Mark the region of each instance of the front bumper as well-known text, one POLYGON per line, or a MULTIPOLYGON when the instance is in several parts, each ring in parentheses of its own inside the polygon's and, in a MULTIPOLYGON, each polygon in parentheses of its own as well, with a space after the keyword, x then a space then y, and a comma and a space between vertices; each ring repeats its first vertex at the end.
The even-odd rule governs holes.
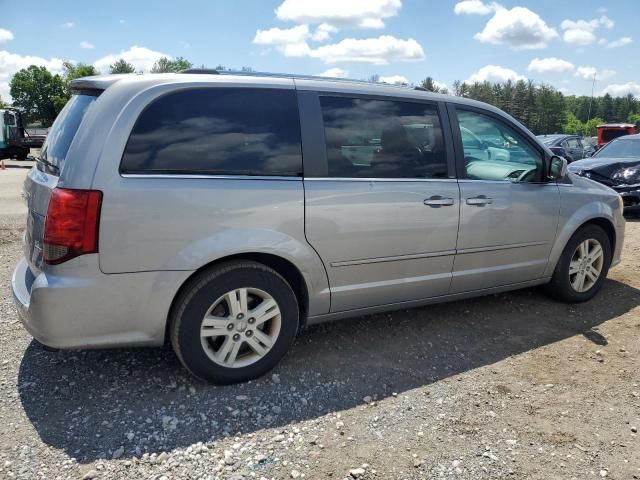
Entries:
POLYGON ((91 348, 133 346, 151 346, 163 344, 167 318, 173 297, 190 272, 142 272, 108 275, 99 272, 97 255, 84 255, 47 271, 34 274, 24 258, 19 261, 12 276, 12 290, 18 313, 26 330, 42 344, 55 348, 91 348))

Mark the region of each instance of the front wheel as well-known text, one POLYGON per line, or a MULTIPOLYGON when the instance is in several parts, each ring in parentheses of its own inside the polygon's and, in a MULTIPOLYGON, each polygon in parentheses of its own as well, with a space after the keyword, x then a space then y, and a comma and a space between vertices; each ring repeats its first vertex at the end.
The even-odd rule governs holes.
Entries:
POLYGON ((569 303, 577 303, 589 300, 595 296, 601 288, 610 267, 612 256, 611 244, 608 236, 602 228, 596 225, 588 225, 578 230, 571 238, 567 244, 559 260, 550 283, 546 286, 546 290, 549 295, 558 300, 569 303))
POLYGON ((299 322, 299 311, 296 296, 287 282, 277 272, 266 266, 255 262, 243 261, 224 264, 199 274, 188 283, 176 300, 171 319, 171 343, 177 355, 185 367, 195 376, 212 383, 227 384, 245 381, 258 377, 272 369, 284 356, 295 339, 299 322))

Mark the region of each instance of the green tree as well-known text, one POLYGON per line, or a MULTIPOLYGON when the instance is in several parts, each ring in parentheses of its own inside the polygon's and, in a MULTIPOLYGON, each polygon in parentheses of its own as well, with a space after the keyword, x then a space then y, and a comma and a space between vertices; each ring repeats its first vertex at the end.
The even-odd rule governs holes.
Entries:
POLYGON ((597 133, 597 125, 601 124, 606 122, 601 118, 599 117, 594 117, 589 120, 584 126, 584 130, 583 130, 582 134, 586 136, 595 136, 597 133))
POLYGON ((118 74, 135 73, 135 66, 127 62, 121 58, 111 65, 110 66, 110 74, 118 74))
POLYGON ((192 63, 182 57, 179 57, 174 60, 172 60, 166 57, 162 57, 157 61, 155 62, 151 70, 151 73, 165 73, 178 72, 182 70, 188 69, 192 67, 192 63))
POLYGON ((63 63, 64 71, 62 77, 69 97, 71 95, 70 86, 71 81, 79 78, 98 75, 99 73, 93 65, 91 65, 80 63, 76 65, 70 62, 66 61, 63 63))
POLYGON ((67 94, 63 80, 60 76, 51 74, 45 67, 33 65, 17 72, 10 82, 10 94, 14 101, 13 105, 22 110, 27 122, 39 121, 46 125, 50 125, 66 102, 67 94))
POLYGON ((4 102, 1 96, 0 97, 0 108, 7 108, 8 106, 8 104, 4 102))
POLYGON ((431 92, 447 94, 449 93, 447 88, 444 88, 437 86, 435 82, 431 76, 427 77, 421 82, 420 86, 426 90, 431 92))
MULTIPOLYGON (((613 104, 613 100, 610 94, 607 94, 599 100, 598 105, 597 112, 597 116, 598 116, 604 119, 608 122, 612 120, 614 113, 613 104)), ((593 115, 593 109, 592 112, 593 115)))
POLYGON ((82 63, 75 65, 67 61, 63 63, 64 68, 63 77, 64 81, 67 83, 75 79, 90 76, 94 76, 99 74, 99 73, 94 66, 82 63))
POLYGON ((584 131, 584 123, 579 120, 572 112, 568 112, 566 122, 563 129, 563 133, 572 134, 578 134, 582 135, 584 131))

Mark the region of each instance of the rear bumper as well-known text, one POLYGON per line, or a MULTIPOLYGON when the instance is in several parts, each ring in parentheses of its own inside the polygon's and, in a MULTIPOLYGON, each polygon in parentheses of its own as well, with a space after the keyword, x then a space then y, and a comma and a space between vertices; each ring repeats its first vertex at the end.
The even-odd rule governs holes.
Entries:
POLYGON ((41 343, 54 348, 90 348, 132 346, 151 346, 163 344, 167 318, 173 297, 190 272, 145 272, 111 275, 105 275, 99 271, 97 255, 85 255, 55 268, 55 272, 41 272, 34 276, 25 258, 20 260, 12 276, 12 290, 18 313, 26 330, 41 343))

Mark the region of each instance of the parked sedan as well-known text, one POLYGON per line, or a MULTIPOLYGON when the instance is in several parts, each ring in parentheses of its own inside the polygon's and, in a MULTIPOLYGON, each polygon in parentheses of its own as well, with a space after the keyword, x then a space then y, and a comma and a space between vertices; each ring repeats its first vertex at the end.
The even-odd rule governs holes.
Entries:
POLYGON ((626 208, 640 206, 640 134, 618 137, 604 146, 590 158, 575 162, 570 165, 569 170, 581 176, 589 178, 612 188, 620 194, 626 208))
POLYGON ((589 157, 595 152, 595 148, 582 137, 577 135, 557 134, 551 135, 539 135, 538 138, 557 155, 564 157, 570 163, 574 161, 589 157))

